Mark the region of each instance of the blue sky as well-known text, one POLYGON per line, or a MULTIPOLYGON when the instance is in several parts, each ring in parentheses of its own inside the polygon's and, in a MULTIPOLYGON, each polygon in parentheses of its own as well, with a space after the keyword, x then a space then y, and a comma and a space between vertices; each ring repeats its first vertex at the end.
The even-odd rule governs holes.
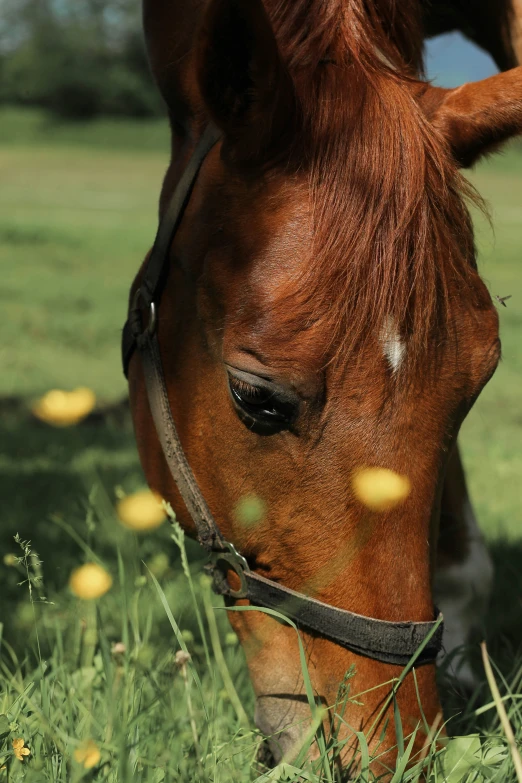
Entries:
POLYGON ((454 87, 469 81, 474 81, 486 78, 497 72, 497 68, 490 56, 468 41, 458 33, 449 33, 426 42, 426 65, 428 77, 440 86, 454 87))

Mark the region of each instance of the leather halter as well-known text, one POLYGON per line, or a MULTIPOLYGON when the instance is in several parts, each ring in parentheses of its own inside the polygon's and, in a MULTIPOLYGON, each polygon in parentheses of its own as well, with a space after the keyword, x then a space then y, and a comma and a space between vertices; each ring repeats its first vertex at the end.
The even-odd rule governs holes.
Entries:
POLYGON ((160 222, 154 245, 148 260, 140 287, 134 297, 122 334, 122 355, 124 371, 127 377, 130 359, 136 347, 140 354, 150 409, 167 464, 179 491, 196 527, 199 543, 209 554, 214 590, 232 602, 238 599, 248 599, 252 604, 280 611, 308 633, 328 639, 359 655, 386 663, 406 666, 416 653, 415 665, 433 663, 442 647, 443 624, 441 614, 432 622, 391 622, 364 616, 335 607, 294 591, 251 571, 245 558, 238 553, 230 542, 225 541, 199 487, 182 448, 170 407, 157 336, 158 306, 167 275, 171 243, 182 219, 201 165, 220 137, 219 131, 209 124, 200 138, 174 192, 165 214, 160 222), (229 571, 236 572, 241 586, 233 590, 226 579, 229 571), (148 310, 148 323, 142 324, 142 314, 148 310))

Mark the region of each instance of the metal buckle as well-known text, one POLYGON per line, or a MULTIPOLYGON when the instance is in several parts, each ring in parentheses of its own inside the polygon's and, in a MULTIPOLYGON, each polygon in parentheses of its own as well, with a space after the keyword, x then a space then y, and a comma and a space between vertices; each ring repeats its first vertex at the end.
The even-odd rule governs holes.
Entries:
POLYGON ((150 336, 154 333, 157 324, 156 309, 154 301, 147 302, 140 286, 135 292, 130 310, 132 321, 132 327, 135 338, 148 334, 150 336), (149 310, 149 316, 147 325, 143 328, 141 316, 141 309, 148 306, 149 310))
POLYGON ((216 551, 211 552, 208 568, 212 575, 213 583, 212 587, 216 593, 229 596, 235 599, 246 598, 248 594, 248 587, 245 573, 249 573, 250 569, 246 560, 243 556, 238 553, 233 544, 227 542, 223 542, 224 550, 216 551), (234 571, 240 579, 240 588, 234 591, 230 586, 227 579, 227 573, 228 569, 234 571))

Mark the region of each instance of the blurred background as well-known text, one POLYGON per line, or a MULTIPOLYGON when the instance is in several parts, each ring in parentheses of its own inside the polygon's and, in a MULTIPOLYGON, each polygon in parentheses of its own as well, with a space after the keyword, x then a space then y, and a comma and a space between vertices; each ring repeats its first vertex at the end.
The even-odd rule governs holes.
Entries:
MULTIPOLYGON (((129 285, 154 237, 159 189, 168 158, 168 130, 162 105, 150 79, 141 36, 138 0, 0 0, 0 303, 2 338, 0 345, 0 583, 4 621, 13 644, 32 628, 32 609, 27 600, 14 537, 17 533, 39 553, 46 593, 60 605, 70 573, 91 546, 110 569, 115 569, 118 551, 134 554, 137 576, 144 561, 161 579, 173 577, 178 567, 167 524, 143 538, 118 526, 113 507, 119 498, 144 486, 125 399, 126 387, 120 364, 120 335, 125 316, 129 285), (54 427, 35 418, 30 409, 34 401, 52 389, 70 390, 87 386, 96 393, 97 407, 85 420, 71 427, 54 427)), ((520 644, 522 529, 522 346, 522 147, 518 144, 481 165, 469 176, 490 205, 494 230, 477 215, 480 268, 493 296, 513 296, 499 309, 504 360, 463 427, 462 442, 473 500, 497 564, 496 593, 487 623, 488 633, 502 655, 520 644)), ((447 87, 495 73, 491 59, 456 34, 427 43, 428 75, 447 87)))

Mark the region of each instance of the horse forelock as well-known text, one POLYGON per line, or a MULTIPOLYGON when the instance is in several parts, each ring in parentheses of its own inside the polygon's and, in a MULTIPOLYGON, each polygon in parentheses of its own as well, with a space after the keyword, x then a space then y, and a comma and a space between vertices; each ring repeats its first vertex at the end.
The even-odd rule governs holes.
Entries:
POLYGON ((460 174, 438 134, 424 116, 413 94, 421 86, 414 73, 420 70, 416 41, 420 39, 415 2, 401 3, 391 0, 306 0, 289 3, 278 0, 265 0, 285 63, 293 77, 303 117, 302 143, 297 146, 308 176, 311 199, 314 243, 292 311, 306 322, 320 317, 330 332, 334 357, 346 356, 370 335, 376 337, 390 317, 408 341, 408 358, 413 362, 426 355, 427 340, 437 347, 443 344, 451 308, 451 293, 458 285, 481 292, 473 283, 476 277, 472 226, 466 200, 478 201, 476 194, 460 174), (402 48, 407 28, 412 36, 408 49, 402 48))

